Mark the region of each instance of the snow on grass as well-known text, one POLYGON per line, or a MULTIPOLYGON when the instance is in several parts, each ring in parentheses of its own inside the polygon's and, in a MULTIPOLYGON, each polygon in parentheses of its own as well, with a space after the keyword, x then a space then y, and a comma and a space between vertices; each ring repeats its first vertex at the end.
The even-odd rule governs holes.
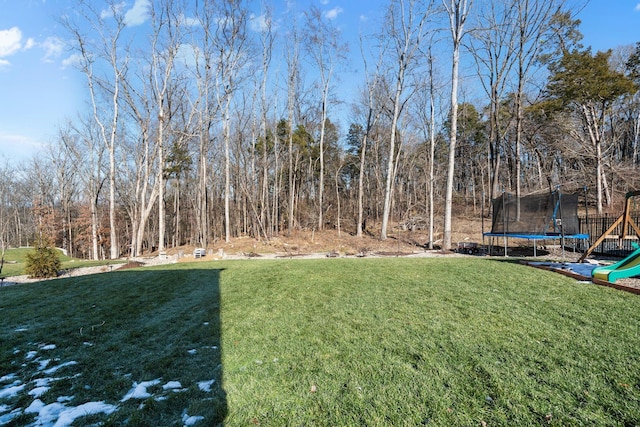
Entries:
POLYGON ((37 399, 32 402, 30 406, 25 409, 25 413, 36 414, 36 418, 35 425, 51 425, 54 427, 65 427, 69 426, 77 419, 85 416, 103 413, 108 415, 116 411, 118 407, 102 402, 90 402, 74 407, 67 407, 61 403, 56 402, 46 405, 41 400, 37 399))
POLYGON ((6 414, 0 415, 0 425, 4 425, 7 424, 15 418, 21 415, 22 413, 21 409, 19 408, 18 408, 6 414))
POLYGON ((51 361, 51 359, 47 359, 45 360, 40 360, 38 361, 39 365, 39 370, 44 370, 48 365, 51 361))
POLYGON ((36 387, 29 391, 28 394, 34 398, 38 398, 45 394, 48 390, 49 392, 50 387, 44 386, 40 386, 42 387, 36 387))
POLYGON ((121 403, 130 399, 145 399, 153 396, 147 391, 147 387, 151 387, 156 385, 160 383, 160 379, 156 379, 154 380, 138 383, 134 381, 133 386, 127 394, 121 399, 121 403))
MULTIPOLYGON (((0 389, 0 426, 11 423, 15 418, 25 414, 34 416, 33 426, 65 427, 70 426, 78 419, 85 416, 99 414, 110 415, 118 410, 118 406, 102 402, 87 402, 76 406, 68 405, 73 400, 73 396, 60 396, 52 403, 47 404, 40 399, 51 389, 51 383, 66 377, 48 377, 38 378, 23 383, 17 373, 9 373, 0 377, 0 384, 4 384, 0 389), (24 393, 33 399, 27 408, 13 407, 10 403, 10 399, 16 399, 24 393)), ((132 387, 120 401, 124 402, 131 399, 144 399, 155 396, 147 389, 159 385, 162 379, 158 378, 150 381, 134 382, 132 387)), ((77 365, 75 361, 60 363, 48 369, 44 370, 54 359, 39 359, 37 351, 31 351, 26 354, 26 359, 38 364, 37 373, 52 374, 65 367, 77 365)), ((162 391, 167 392, 180 392, 188 390, 178 380, 171 380, 162 385, 162 391)), ((201 416, 190 416, 185 413, 182 420, 185 426, 192 426, 205 418, 201 416)), ((211 386, 215 380, 197 382, 200 391, 211 392, 211 386)), ((55 350, 54 344, 39 345, 40 350, 55 350)), ((166 399, 166 394, 155 397, 156 401, 166 399)))
POLYGON ((216 380, 211 380, 207 381, 202 381, 197 383, 198 386, 201 391, 206 392, 211 392, 211 387, 215 381, 216 380))
POLYGON ((55 366, 44 371, 43 372, 48 375, 55 373, 57 371, 62 368, 69 366, 77 365, 77 361, 69 361, 55 366))
POLYGON ((18 394, 24 390, 26 385, 21 383, 20 381, 16 381, 8 386, 0 390, 0 399, 4 399, 16 397, 18 394))
POLYGON ((172 390, 181 389, 182 387, 181 383, 178 381, 170 381, 163 385, 163 390, 172 390))
POLYGON ((54 425, 54 427, 64 427, 69 426, 78 418, 89 415, 100 414, 100 413, 108 415, 116 411, 118 407, 102 402, 89 402, 78 406, 63 410, 59 415, 57 420, 54 425))
POLYGON ((188 414, 184 414, 183 417, 183 422, 185 427, 188 426, 192 426, 196 424, 198 422, 204 419, 204 417, 200 416, 189 416, 188 414))
POLYGON ((10 373, 12 374, 7 374, 0 377, 0 383, 5 382, 13 381, 16 377, 17 375, 14 373, 10 373))
POLYGON ((50 378, 42 378, 34 380, 34 384, 36 386, 27 393, 34 398, 38 398, 45 394, 50 388, 49 383, 54 380, 50 378))

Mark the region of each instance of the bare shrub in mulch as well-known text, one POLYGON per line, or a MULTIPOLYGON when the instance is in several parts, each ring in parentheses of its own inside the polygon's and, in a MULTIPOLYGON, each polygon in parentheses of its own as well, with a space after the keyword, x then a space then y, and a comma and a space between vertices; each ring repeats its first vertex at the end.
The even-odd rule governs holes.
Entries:
POLYGON ((128 262, 120 267, 119 266, 119 270, 134 268, 138 268, 144 266, 145 264, 141 262, 137 261, 130 261, 128 262))

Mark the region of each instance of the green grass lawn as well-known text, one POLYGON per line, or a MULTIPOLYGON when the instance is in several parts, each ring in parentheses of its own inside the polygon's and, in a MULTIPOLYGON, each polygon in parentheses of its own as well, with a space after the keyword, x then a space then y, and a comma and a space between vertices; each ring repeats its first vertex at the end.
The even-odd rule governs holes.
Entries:
POLYGON ((71 396, 64 404, 70 408, 92 401, 114 406, 113 412, 82 417, 81 425, 168 425, 283 426, 434 426, 610 425, 631 426, 640 424, 640 299, 636 295, 575 281, 556 274, 506 262, 478 258, 418 259, 389 259, 257 260, 181 264, 0 288, 0 421, 10 418, 7 425, 23 425, 33 422, 37 414, 23 412, 32 404, 38 379, 50 378, 50 388, 39 398, 43 405, 52 405, 60 396, 71 396), (146 385, 147 396, 123 400, 133 387, 146 385), (12 395, 5 390, 22 385, 22 389, 12 395), (44 373, 52 367, 62 366, 54 375, 44 373))
MULTIPOLYGON (((15 248, 11 249, 7 249, 4 256, 5 261, 0 276, 4 278, 26 274, 25 271, 25 266, 26 254, 33 251, 33 248, 15 248)), ((117 263, 121 263, 124 261, 101 261, 83 260, 67 256, 60 252, 60 258, 62 266, 62 269, 69 269, 102 265, 107 265, 117 263)))

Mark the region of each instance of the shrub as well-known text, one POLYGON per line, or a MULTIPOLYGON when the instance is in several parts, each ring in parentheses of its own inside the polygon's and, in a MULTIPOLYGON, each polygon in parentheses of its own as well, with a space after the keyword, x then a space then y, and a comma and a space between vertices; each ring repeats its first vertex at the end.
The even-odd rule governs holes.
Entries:
POLYGON ((26 263, 25 270, 28 275, 33 278, 43 278, 56 277, 61 266, 58 250, 54 248, 45 241, 41 240, 37 244, 34 251, 26 254, 26 263))

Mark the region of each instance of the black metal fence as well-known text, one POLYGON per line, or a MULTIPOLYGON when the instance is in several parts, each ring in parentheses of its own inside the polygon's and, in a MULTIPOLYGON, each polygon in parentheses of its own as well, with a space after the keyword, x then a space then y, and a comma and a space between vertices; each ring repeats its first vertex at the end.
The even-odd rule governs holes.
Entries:
MULTIPOLYGON (((611 215, 605 214, 601 215, 597 215, 582 216, 578 217, 580 233, 589 234, 588 247, 590 247, 606 230, 610 228, 619 217, 619 215, 611 215)), ((631 242, 636 242, 640 243, 637 239, 622 239, 617 238, 622 232, 622 223, 614 231, 611 236, 603 241, 592 253, 607 256, 625 256, 634 250, 631 242)), ((630 217, 635 223, 640 225, 640 213, 633 213, 630 217)), ((630 226, 627 232, 629 236, 636 236, 635 232, 630 226)))

